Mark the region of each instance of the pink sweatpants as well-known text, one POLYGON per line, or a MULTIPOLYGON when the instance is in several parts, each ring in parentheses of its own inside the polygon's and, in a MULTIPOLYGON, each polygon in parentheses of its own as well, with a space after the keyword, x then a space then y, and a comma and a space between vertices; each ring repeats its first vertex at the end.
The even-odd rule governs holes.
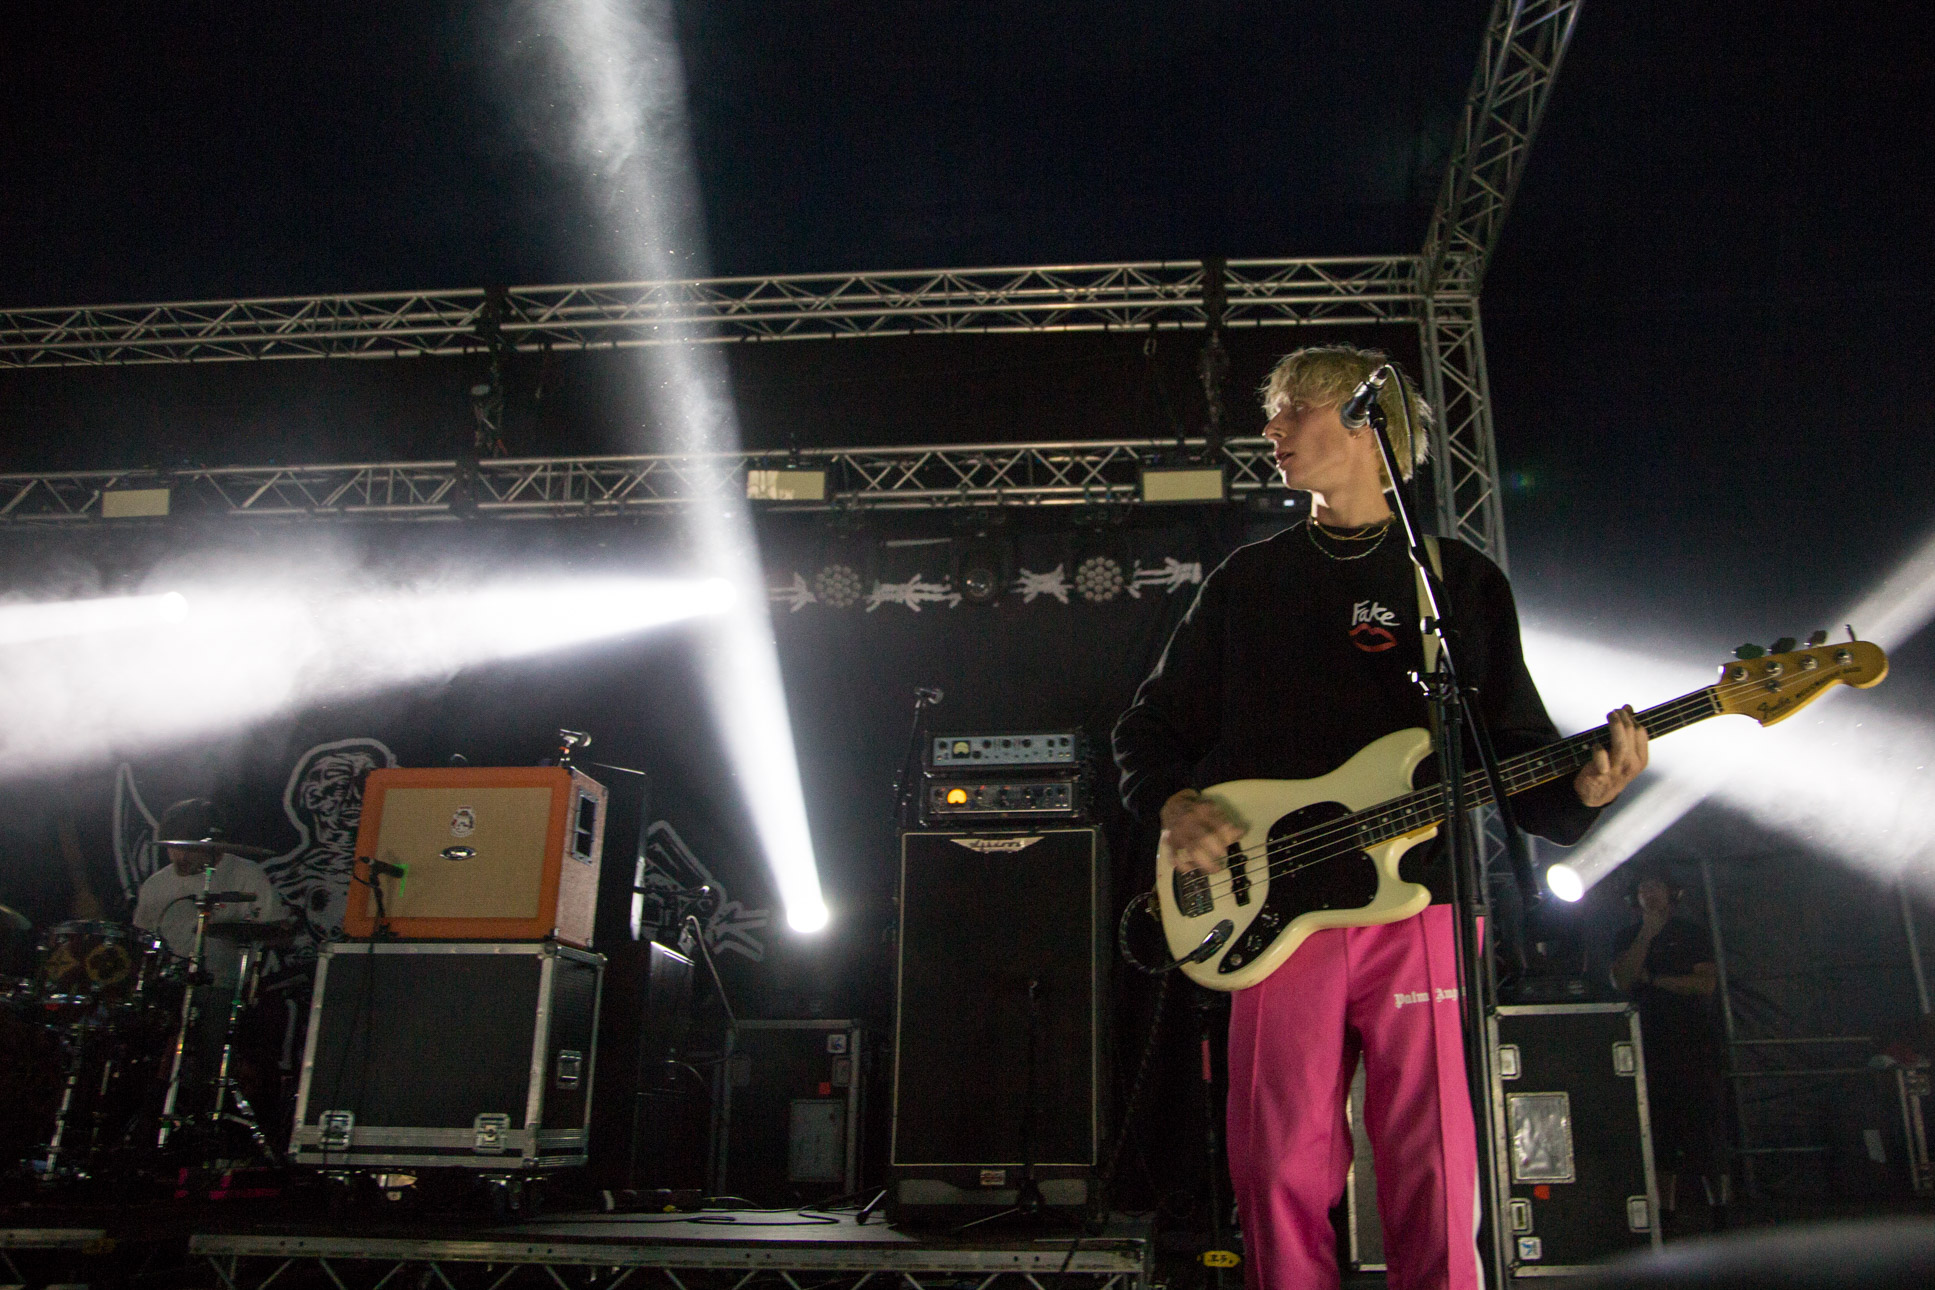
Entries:
POLYGON ((1344 1111, 1358 1053, 1366 1065, 1366 1127, 1377 1157, 1378 1203, 1385 1234, 1389 1285, 1395 1290, 1477 1290, 1481 1281, 1474 1240, 1477 1212, 1474 1132, 1463 1058, 1452 909, 1438 904, 1398 924, 1318 931, 1266 980, 1233 996, 1229 1057, 1228 1144, 1235 1195, 1244 1231, 1247 1290, 1320 1290, 1340 1283, 1330 1209, 1343 1197, 1353 1146, 1344 1111))

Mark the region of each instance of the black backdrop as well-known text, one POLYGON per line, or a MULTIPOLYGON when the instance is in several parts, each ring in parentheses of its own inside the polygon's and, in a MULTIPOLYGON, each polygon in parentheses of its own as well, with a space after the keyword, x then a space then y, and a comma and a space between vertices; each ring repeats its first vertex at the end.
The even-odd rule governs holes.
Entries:
MULTIPOLYGON (((437 681, 337 697, 198 739, 118 749, 116 755, 63 765, 52 747, 46 772, 0 784, 0 901, 23 908, 43 926, 77 912, 59 835, 67 823, 109 916, 119 913, 142 817, 185 795, 211 794, 226 807, 234 837, 277 849, 271 874, 307 875, 312 897, 318 869, 347 864, 345 847, 323 847, 321 812, 353 825, 343 783, 357 764, 439 765, 458 752, 475 765, 529 764, 552 754, 558 726, 593 732, 588 757, 648 771, 650 817, 667 826, 730 897, 712 936, 740 1015, 771 1018, 861 1016, 883 1032, 890 1005, 896 844, 892 786, 907 745, 915 686, 939 686, 947 697, 931 719, 934 732, 1081 728, 1096 754, 1095 804, 1116 858, 1116 909, 1145 878, 1149 845, 1116 806, 1107 735, 1205 575, 1232 546, 1283 523, 1234 506, 1102 515, 1055 510, 999 521, 942 514, 879 516, 837 531, 819 516, 761 518, 773 618, 817 854, 834 922, 826 932, 804 937, 786 929, 742 802, 770 786, 737 782, 713 732, 688 633, 674 629, 468 669, 437 681), (954 555, 964 541, 1006 543, 1014 584, 994 605, 950 603, 954 555), (925 586, 928 596, 836 607, 809 595, 826 561, 854 564, 868 585, 925 586), (1126 581, 1107 603, 1092 603, 1071 585, 1078 562, 1101 556, 1116 561, 1126 581)), ((446 566, 595 572, 662 567, 675 546, 664 522, 494 523, 256 529, 161 524, 31 537, 17 534, 0 548, 11 588, 121 590, 150 586, 153 567, 246 543, 273 553, 299 583, 306 554, 323 549, 402 576, 446 566)), ((631 859, 639 828, 640 782, 593 769, 614 791, 598 935, 607 948, 626 935, 631 859)), ((1146 983, 1117 967, 1118 1034, 1138 1049, 1150 1001, 1146 983)))

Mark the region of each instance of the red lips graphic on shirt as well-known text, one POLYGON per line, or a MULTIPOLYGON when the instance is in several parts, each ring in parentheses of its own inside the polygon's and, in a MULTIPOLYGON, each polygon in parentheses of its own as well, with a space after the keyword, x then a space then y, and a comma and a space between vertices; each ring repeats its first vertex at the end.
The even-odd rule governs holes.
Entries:
POLYGON ((1369 653, 1381 652, 1394 648, 1397 642, 1393 634, 1385 628, 1370 622, 1360 622, 1351 628, 1348 633, 1351 643, 1361 651, 1369 653))

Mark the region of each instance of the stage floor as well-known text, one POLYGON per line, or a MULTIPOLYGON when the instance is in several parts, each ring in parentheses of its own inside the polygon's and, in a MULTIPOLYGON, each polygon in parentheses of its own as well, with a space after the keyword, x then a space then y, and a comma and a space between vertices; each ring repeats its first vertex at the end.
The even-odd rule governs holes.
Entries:
MULTIPOLYGON (((126 1261, 138 1245, 165 1264, 179 1258, 229 1290, 326 1285, 342 1290, 391 1285, 408 1269, 437 1274, 421 1284, 503 1287, 525 1284, 605 1286, 798 1284, 803 1275, 820 1287, 974 1285, 978 1287, 1041 1286, 1065 1274, 1071 1286, 1142 1290, 1151 1282, 1151 1246, 1145 1226, 1120 1219, 1097 1236, 1030 1226, 993 1224, 965 1233, 890 1228, 878 1215, 861 1225, 853 1214, 792 1210, 711 1210, 693 1214, 566 1213, 532 1222, 494 1225, 389 1216, 366 1222, 232 1211, 168 1214, 148 1207, 118 1224, 93 1216, 87 1226, 58 1226, 44 1215, 35 1224, 0 1228, 0 1248, 22 1260, 37 1251, 52 1264, 79 1268, 92 1252, 126 1261)), ((20 1281, 43 1280, 20 1264, 20 1281)))

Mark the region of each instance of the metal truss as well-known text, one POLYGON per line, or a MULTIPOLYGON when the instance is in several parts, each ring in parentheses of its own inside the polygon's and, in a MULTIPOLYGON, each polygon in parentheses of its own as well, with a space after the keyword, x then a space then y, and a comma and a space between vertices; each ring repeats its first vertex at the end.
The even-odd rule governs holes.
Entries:
POLYGON ((1043 1242, 1024 1247, 935 1249, 912 1245, 831 1246, 799 1241, 753 1244, 646 1244, 627 1241, 531 1242, 499 1239, 445 1240, 340 1237, 194 1236, 189 1251, 204 1258, 223 1290, 267 1290, 271 1286, 366 1290, 405 1285, 453 1290, 503 1290, 514 1287, 546 1287, 550 1290, 763 1290, 769 1288, 832 1290, 1047 1290, 1067 1284, 1074 1290, 1140 1290, 1148 1283, 1143 1241, 1102 1240, 1073 1251, 1043 1242))
MULTIPOLYGON (((825 470, 825 501, 759 503, 773 509, 933 509, 962 506, 1040 506, 1138 502, 1141 468, 1170 460, 1202 465, 1203 440, 1174 441, 1117 441, 807 450, 795 454, 609 456, 303 466, 233 467, 0 475, 0 526, 97 524, 103 521, 103 496, 125 490, 169 488, 169 515, 280 519, 432 520, 476 514, 505 518, 582 518, 649 513, 721 496, 744 497, 751 470, 825 470)), ((1219 456, 1231 496, 1255 495, 1275 482, 1274 462, 1266 439, 1225 440, 1219 456)))
MULTIPOLYGON (((1434 472, 1439 527, 1505 564, 1505 544, 1477 294, 1584 0, 1495 0, 1422 255, 1228 261, 1215 277, 1198 261, 754 277, 11 310, 0 312, 0 367, 18 368, 316 358, 368 358, 628 347, 670 343, 1123 330, 1223 326, 1414 323, 1422 330, 1426 395, 1442 416, 1434 472)), ((175 472, 178 504, 228 514, 421 518, 473 512, 509 515, 613 514, 665 506, 741 483, 751 458, 704 464, 669 457, 490 460, 472 470, 445 462, 175 472)), ((1019 449, 945 448, 801 454, 827 464, 842 505, 1032 504, 1133 496, 1133 471, 1145 445, 1110 444, 1019 449)), ((0 476, 0 522, 97 519, 100 493, 134 477, 98 471, 88 475, 0 476)), ((1254 455, 1235 457, 1234 488, 1262 487, 1254 455)))
POLYGON ((1431 470, 1439 532, 1459 539, 1490 557, 1503 570, 1508 564, 1490 397, 1479 312, 1476 297, 1440 295, 1428 302, 1422 327, 1425 396, 1440 417, 1431 470))
POLYGON ((1463 539, 1505 568, 1506 551, 1491 405, 1479 315, 1479 290, 1584 0, 1495 0, 1472 84, 1448 160, 1447 171, 1418 268, 1426 396, 1441 417, 1433 474, 1440 532, 1463 539))
MULTIPOLYGON (((1036 333, 1204 326, 1205 266, 1196 262, 1138 263, 756 277, 33 309, 0 310, 0 367, 114 365, 303 358, 373 358, 471 353, 502 343, 521 351, 617 348, 697 340, 716 342, 964 333, 1036 333)), ((1418 257, 1408 255, 1228 261, 1223 268, 1224 326, 1416 322, 1421 275, 1418 257)))
POLYGON ((1445 179, 1427 237, 1421 264, 1420 287, 1429 296, 1448 289, 1475 297, 1524 169, 1526 158, 1575 27, 1583 0, 1495 0, 1474 77, 1449 155, 1445 179))
POLYGON ((70 1283, 88 1267, 97 1273, 105 1270, 103 1261, 116 1252, 116 1242, 108 1239, 106 1229, 92 1228, 0 1228, 0 1272, 10 1285, 38 1285, 70 1283))

